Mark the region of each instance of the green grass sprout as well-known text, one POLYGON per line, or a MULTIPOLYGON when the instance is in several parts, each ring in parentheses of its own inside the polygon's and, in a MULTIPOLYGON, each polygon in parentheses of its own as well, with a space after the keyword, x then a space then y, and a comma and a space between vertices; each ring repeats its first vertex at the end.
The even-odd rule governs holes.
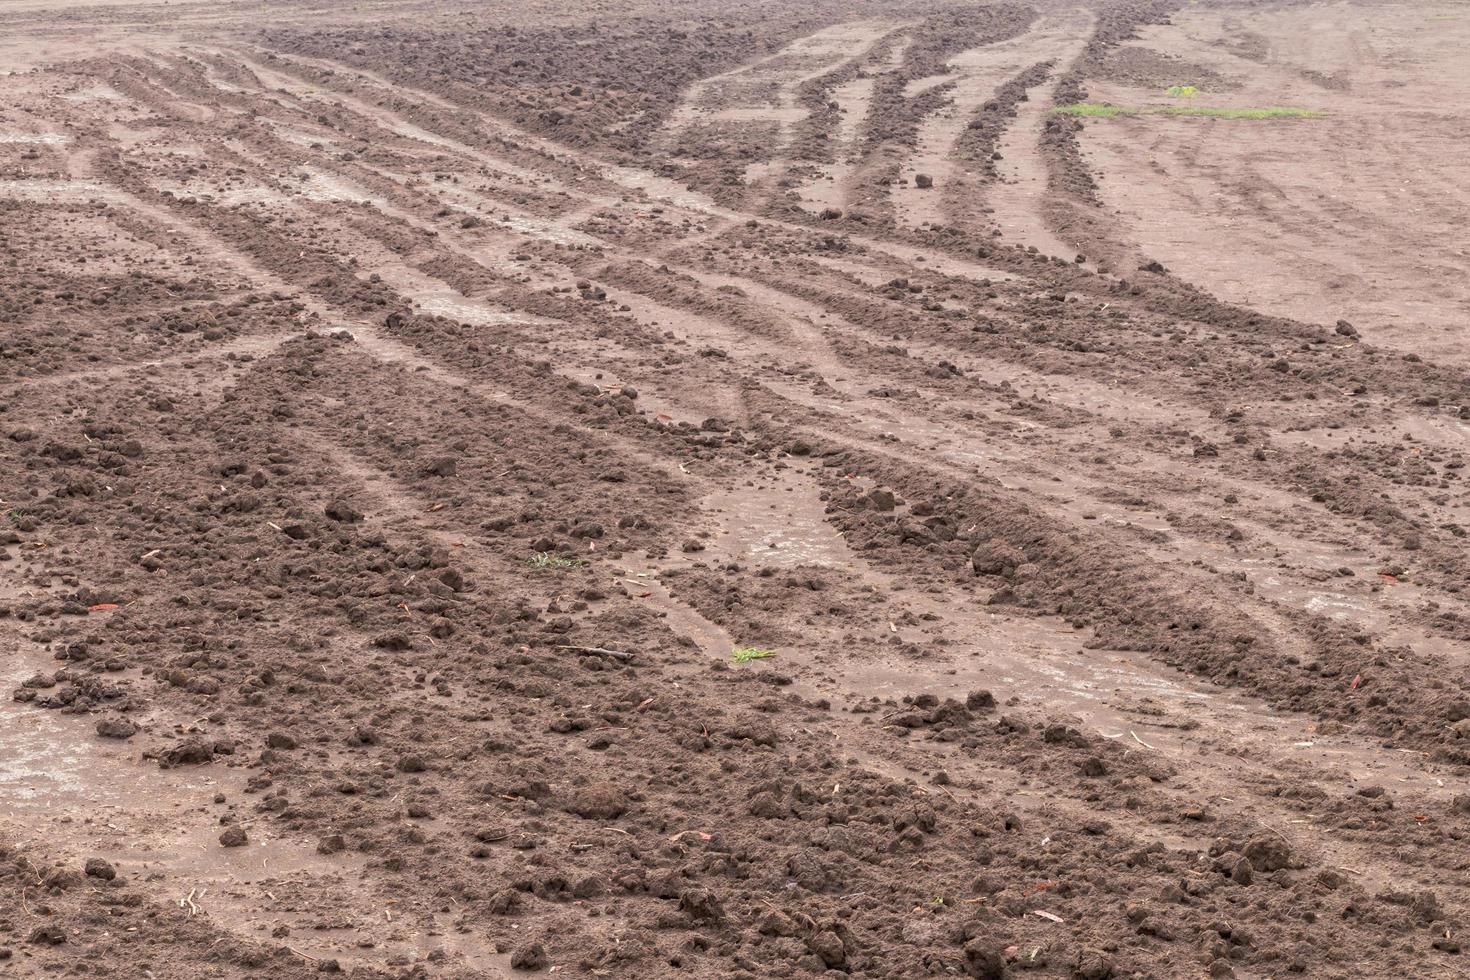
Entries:
POLYGON ((732 653, 732 657, 735 662, 743 664, 751 662, 755 660, 773 657, 777 655, 776 651, 750 647, 736 648, 732 653))
POLYGON ((1090 118, 1111 118, 1121 116, 1156 115, 1193 116, 1230 119, 1318 118, 1325 116, 1323 112, 1299 108, 1281 107, 1253 108, 1228 108, 1178 105, 1131 107, 1092 103, 1076 103, 1054 107, 1052 111, 1059 114, 1090 118))

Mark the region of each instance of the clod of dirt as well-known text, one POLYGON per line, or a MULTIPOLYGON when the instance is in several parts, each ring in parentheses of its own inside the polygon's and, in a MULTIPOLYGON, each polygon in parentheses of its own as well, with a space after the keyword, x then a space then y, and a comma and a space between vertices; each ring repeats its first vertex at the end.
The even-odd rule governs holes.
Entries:
POLYGON ((268 748, 282 750, 291 750, 296 748, 298 743, 294 737, 282 732, 269 732, 266 737, 266 744, 268 748))
POLYGON ((214 754, 214 746, 197 739, 191 739, 169 748, 157 757, 161 768, 171 768, 183 765, 205 764, 212 761, 214 754))
POLYGON ((981 689, 968 693, 965 703, 966 708, 973 712, 977 712, 993 710, 997 704, 992 691, 981 689))
POLYGON ((219 836, 219 842, 223 847, 230 848, 245 846, 249 841, 248 836, 242 828, 236 827, 231 827, 219 836))
POLYGON ((1291 857, 1290 849, 1286 843, 1278 838, 1267 835, 1262 835, 1251 840, 1244 849, 1244 856, 1248 859, 1255 870, 1262 872, 1269 872, 1286 868, 1290 865, 1291 857))
POLYGON ((933 187, 933 178, 929 174, 916 174, 914 182, 917 189, 928 189, 933 187))
POLYGON ((617 786, 611 783, 599 782, 576 788, 567 795, 562 807, 567 811, 583 818, 606 820, 616 819, 628 811, 627 795, 617 786))
POLYGON ((101 719, 96 723, 95 730, 98 735, 105 738, 124 739, 132 737, 137 731, 137 726, 124 719, 101 719))
POLYGON ((1100 951, 1084 949, 1078 952, 1074 968, 1073 977, 1077 980, 1110 980, 1114 975, 1114 967, 1110 958, 1100 951))
POLYGON ((363 513, 345 501, 337 499, 327 504, 324 510, 325 515, 332 520, 344 523, 356 523, 362 521, 364 517, 363 513))
POLYGON ((875 511, 885 512, 893 510, 896 504, 896 497, 891 491, 883 489, 875 489, 859 499, 865 506, 875 511))
POLYGON ((977 980, 1003 980, 1008 974, 1004 955, 991 944, 981 939, 974 939, 965 944, 964 950, 966 975, 977 980))
POLYGON ((979 546, 971 556, 971 565, 975 575, 1002 575, 1024 564, 1026 560, 1025 556, 1019 549, 1001 538, 992 538, 979 546))
POLYGON ((840 969, 845 965, 847 958, 846 947, 842 939, 834 930, 824 930, 816 933, 808 939, 808 945, 812 952, 816 953, 830 969, 840 969))
POLYGON ((1043 741, 1048 744, 1063 745, 1078 748, 1087 748, 1088 744, 1086 737, 1074 727, 1061 724, 1054 724, 1046 727, 1043 732, 1043 741))
POLYGON ((717 894, 705 889, 688 889, 680 894, 679 909, 695 921, 717 922, 725 918, 723 906, 717 894))
POLYGON ((768 791, 756 794, 749 802, 747 812, 752 816, 767 819, 783 819, 790 814, 791 808, 776 794, 768 791))
POLYGON ((372 642, 374 646, 382 649, 394 651, 403 651, 413 648, 413 643, 409 636, 401 631, 392 631, 375 636, 372 642))
POLYGON ((534 971, 542 969, 548 965, 549 961, 543 945, 538 942, 532 942, 518 947, 512 951, 510 964, 513 969, 529 971, 534 971))
POLYGON ((86 876, 108 881, 114 880, 118 874, 112 864, 99 857, 94 857, 87 860, 84 867, 84 872, 86 876))
POLYGON ((1253 884, 1255 871, 1249 860, 1243 856, 1232 851, 1218 857, 1212 865, 1215 870, 1228 877, 1237 884, 1244 886, 1253 884))

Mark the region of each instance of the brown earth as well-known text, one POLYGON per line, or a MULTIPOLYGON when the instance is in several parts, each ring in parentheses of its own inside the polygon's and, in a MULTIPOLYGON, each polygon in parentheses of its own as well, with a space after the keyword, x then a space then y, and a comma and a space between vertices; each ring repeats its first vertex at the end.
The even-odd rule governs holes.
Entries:
POLYGON ((0 8, 0 659, 12 696, 0 708, 0 976, 307 977, 693 976, 698 977, 1460 977, 1470 894, 1470 624, 1464 462, 1470 421, 1462 103, 1470 14, 1462 5, 1126 0, 1079 3, 529 3, 15 2, 0 8), (1318 109, 1320 118, 1232 119, 1154 114, 1080 120, 1051 111, 1073 101, 1163 107, 1169 85, 1197 86, 1196 107, 1318 109))

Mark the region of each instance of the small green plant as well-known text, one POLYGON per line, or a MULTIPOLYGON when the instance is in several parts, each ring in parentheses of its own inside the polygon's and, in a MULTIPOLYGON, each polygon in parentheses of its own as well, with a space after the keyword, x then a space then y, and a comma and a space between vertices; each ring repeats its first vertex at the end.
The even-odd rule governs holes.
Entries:
POLYGON ((1204 107, 1190 106, 1164 106, 1151 110, 1160 114, 1171 115, 1196 116, 1231 119, 1319 118, 1326 115, 1319 111, 1290 107, 1237 108, 1204 107))
POLYGON ((1185 85, 1174 85, 1166 90, 1166 94, 1175 98, 1191 98, 1198 94, 1198 90, 1195 86, 1185 85))
POLYGON ((1136 114, 1138 110, 1130 110, 1124 107, 1101 104, 1078 103, 1053 107, 1053 113, 1090 118, 1110 118, 1115 116, 1136 114))
POLYGON ((1177 105, 1129 107, 1106 104, 1079 103, 1057 106, 1052 111, 1060 114, 1091 118, 1110 118, 1120 116, 1153 115, 1195 116, 1228 119, 1319 118, 1326 115, 1320 111, 1286 107, 1246 108, 1227 108, 1177 105))
POLYGON ((582 566, 586 563, 584 559, 564 557, 550 552, 540 552, 526 559, 526 564, 533 568, 544 569, 568 569, 582 566))
POLYGON ((768 658, 777 656, 776 651, 750 647, 742 647, 734 650, 732 656, 735 662, 743 664, 756 660, 768 658))

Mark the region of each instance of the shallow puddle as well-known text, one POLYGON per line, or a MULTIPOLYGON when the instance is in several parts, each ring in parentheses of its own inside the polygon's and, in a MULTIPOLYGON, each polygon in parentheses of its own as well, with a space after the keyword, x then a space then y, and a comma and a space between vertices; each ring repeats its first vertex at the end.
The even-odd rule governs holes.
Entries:
POLYGON ((783 567, 814 565, 829 567, 846 567, 858 560, 840 534, 826 521, 824 504, 817 498, 807 478, 794 469, 751 481, 753 486, 728 488, 705 500, 704 509, 718 515, 722 528, 716 547, 720 552, 762 564, 783 567))
MULTIPOLYGON (((142 733, 127 741, 102 739, 93 732, 97 716, 66 714, 14 702, 7 696, 0 703, 0 826, 6 841, 79 867, 89 858, 102 857, 114 865, 120 874, 181 916, 206 916, 212 924, 253 941, 281 943, 309 958, 380 966, 390 958, 410 964, 439 951, 457 956, 485 976, 504 975, 509 958, 454 932, 449 923, 394 923, 392 905, 360 883, 364 860, 348 851, 328 858, 317 853, 315 840, 271 836, 269 825, 252 819, 257 795, 245 794, 247 771, 221 763, 164 770, 141 756, 150 738, 142 733), (220 815, 233 811, 251 839, 244 847, 222 848, 220 815), (292 929, 290 936, 272 939, 271 932, 282 925, 292 929)), ((37 673, 55 671, 57 662, 16 650, 6 656, 0 675, 0 692, 9 692, 37 673)), ((136 715, 134 722, 166 728, 165 721, 136 715)))
POLYGON ((118 192, 93 181, 73 180, 23 179, 0 179, 0 197, 12 197, 49 202, 115 198, 119 196, 118 192))
POLYGON ((38 133, 28 133, 0 131, 0 145, 9 144, 62 145, 71 142, 71 137, 65 134, 52 132, 38 133))
POLYGON ((419 294, 410 296, 416 301, 420 313, 440 316, 479 326, 500 325, 532 325, 549 323, 544 319, 521 313, 491 309, 448 295, 419 294))

